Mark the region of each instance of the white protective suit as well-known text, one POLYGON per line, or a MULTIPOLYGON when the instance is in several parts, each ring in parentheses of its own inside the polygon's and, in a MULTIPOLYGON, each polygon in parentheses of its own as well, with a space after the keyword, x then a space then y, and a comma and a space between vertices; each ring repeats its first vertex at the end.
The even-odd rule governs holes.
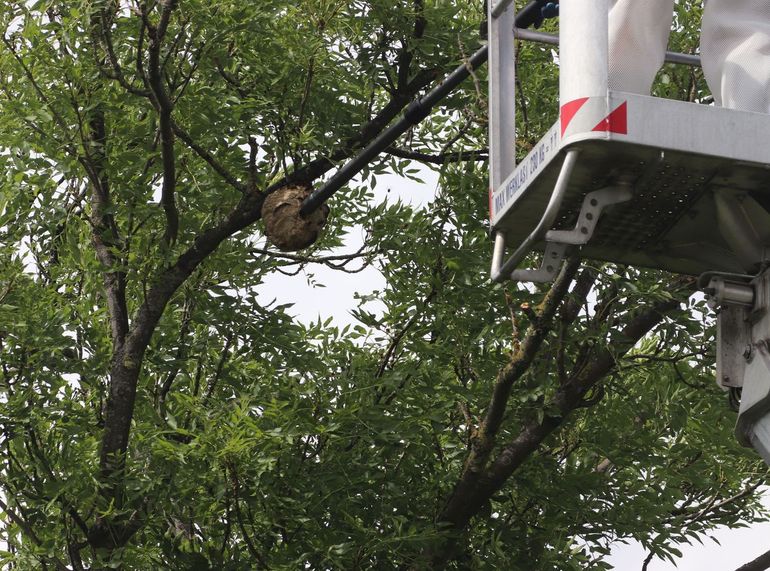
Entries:
MULTIPOLYGON (((766 113, 770 113, 770 0, 708 0, 704 10, 701 37, 701 52, 704 74, 717 104, 730 108, 766 113)), ((655 76, 663 61, 672 22, 674 0, 610 0, 609 29, 610 89, 648 94, 655 76)))

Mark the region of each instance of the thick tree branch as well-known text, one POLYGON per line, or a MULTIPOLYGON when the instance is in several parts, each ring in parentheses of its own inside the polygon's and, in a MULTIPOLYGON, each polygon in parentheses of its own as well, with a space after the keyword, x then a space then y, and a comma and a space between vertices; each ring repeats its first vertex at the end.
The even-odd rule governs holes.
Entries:
POLYGON ((499 373, 484 417, 471 441, 471 447, 461 475, 439 519, 440 522, 450 524, 458 530, 466 525, 472 515, 482 507, 483 500, 475 498, 484 485, 483 480, 486 468, 495 444, 497 434, 501 425, 513 385, 529 368, 552 326, 552 321, 560 304, 566 295, 580 264, 579 258, 572 256, 562 269, 554 285, 540 305, 540 310, 534 317, 525 337, 507 365, 499 373))
MULTIPOLYGON (((136 313, 131 330, 121 351, 117 353, 113 361, 113 373, 111 377, 110 396, 107 405, 105 428, 102 437, 100 459, 101 476, 104 481, 112 480, 123 470, 136 397, 136 388, 145 352, 154 331, 172 295, 207 257, 226 239, 259 219, 263 198, 259 195, 249 195, 243 197, 229 215, 217 225, 202 232, 185 252, 179 256, 174 264, 158 273, 148 291, 144 301, 136 313)), ((119 493, 117 488, 107 492, 112 495, 119 493)))
POLYGON ((530 326, 524 339, 506 367, 498 375, 490 402, 479 430, 473 450, 465 468, 473 471, 480 470, 486 463, 497 433, 501 425, 513 385, 529 368, 547 335, 551 331, 553 319, 560 304, 566 295, 580 264, 579 258, 573 256, 563 268, 553 286, 544 299, 535 315, 535 320, 530 326))
MULTIPOLYGON (((99 101, 94 101, 87 113, 87 134, 81 129, 83 155, 80 160, 86 171, 90 181, 90 198, 92 230, 92 240, 98 258, 103 267, 103 279, 112 336, 113 357, 120 351, 129 328, 128 312, 126 298, 126 275, 121 262, 115 252, 123 250, 120 234, 113 212, 110 193, 110 182, 108 174, 107 141, 107 129, 104 109, 99 101)), ((104 24, 104 14, 103 9, 91 15, 92 29, 100 29, 104 24)), ((97 38, 92 36, 93 46, 97 50, 97 38)))
POLYGON ((110 194, 110 182, 107 174, 106 129, 104 112, 101 106, 97 105, 90 111, 88 139, 83 142, 88 155, 82 160, 90 179, 90 196, 92 231, 92 240, 99 260, 103 267, 103 279, 112 336, 113 354, 120 350, 128 331, 128 312, 126 302, 126 276, 114 251, 122 249, 119 231, 113 215, 110 194))
MULTIPOLYGON (((567 416, 576 409, 584 407, 586 395, 615 368, 617 359, 628 351, 670 312, 675 310, 681 305, 677 299, 662 299, 654 302, 631 317, 612 345, 597 350, 581 373, 561 386, 545 406, 543 410, 557 410, 559 415, 546 414, 541 420, 533 421, 523 427, 516 438, 506 444, 488 468, 478 462, 483 457, 478 450, 472 451, 462 476, 439 518, 439 522, 458 530, 465 529, 473 517, 505 483, 511 476, 532 454, 551 433, 561 426, 567 416)), ((441 553, 434 559, 434 563, 445 561, 446 554, 441 553)))

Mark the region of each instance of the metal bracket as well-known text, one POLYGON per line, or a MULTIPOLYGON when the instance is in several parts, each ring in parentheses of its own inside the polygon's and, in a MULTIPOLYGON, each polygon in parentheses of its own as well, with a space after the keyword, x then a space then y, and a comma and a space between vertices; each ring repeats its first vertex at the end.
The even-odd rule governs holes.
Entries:
POLYGON ((746 371, 746 364, 751 359, 753 351, 751 344, 752 330, 749 317, 755 304, 755 290, 752 284, 753 276, 710 274, 702 275, 698 282, 707 296, 707 304, 717 312, 716 361, 716 383, 725 390, 743 387, 746 371))
POLYGON ((752 355, 750 328, 746 326, 746 308, 729 305, 720 308, 717 318, 717 328, 716 343, 717 347, 716 364, 716 380, 718 385, 724 389, 739 388, 743 386, 747 361, 752 355))
POLYGON ((543 237, 555 221, 567 190, 572 172, 578 159, 580 151, 576 149, 568 150, 548 204, 537 226, 508 259, 505 263, 502 263, 505 250, 505 241, 503 233, 497 232, 491 271, 491 279, 496 282, 501 282, 511 277, 517 265, 531 250, 535 243, 543 237))
POLYGON ((584 199, 575 228, 571 230, 549 230, 557 216, 573 170, 578 157, 578 150, 569 150, 565 159, 548 205, 538 225, 503 265, 505 238, 502 232, 497 232, 491 272, 493 281, 502 281, 506 279, 539 283, 551 281, 555 278, 566 253, 567 247, 571 245, 581 246, 586 244, 592 236, 604 209, 610 206, 630 200, 633 196, 632 184, 630 180, 621 180, 618 184, 588 193, 584 199), (516 270, 516 266, 531 249, 535 243, 544 238, 546 242, 546 246, 541 267, 537 269, 528 269, 516 270))
POLYGON ((584 199, 575 228, 571 230, 552 230, 547 232, 545 239, 549 242, 556 242, 564 244, 581 245, 588 243, 597 225, 603 210, 612 205, 629 201, 633 196, 631 181, 624 181, 616 186, 607 187, 587 194, 584 199))
POLYGON ((556 277, 567 250, 568 244, 562 243, 556 243, 548 242, 546 246, 543 256, 540 268, 536 269, 517 269, 511 275, 511 280, 516 281, 538 283, 544 283, 553 281, 556 277))

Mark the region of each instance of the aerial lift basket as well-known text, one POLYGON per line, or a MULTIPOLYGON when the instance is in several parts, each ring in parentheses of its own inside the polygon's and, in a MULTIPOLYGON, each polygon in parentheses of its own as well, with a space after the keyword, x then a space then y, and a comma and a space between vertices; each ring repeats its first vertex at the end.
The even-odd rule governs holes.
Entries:
MULTIPOLYGON (((608 0, 571 0, 561 3, 559 37, 514 28, 515 10, 512 0, 497 0, 489 5, 490 171, 490 219, 495 241, 491 274, 493 281, 547 282, 555 278, 568 248, 579 247, 583 257, 701 276, 700 283, 718 312, 717 383, 729 390, 743 389, 736 432, 739 441, 756 449, 770 464, 770 270, 770 121, 768 115, 609 90, 608 0), (559 44, 560 117, 518 166, 515 160, 515 42, 515 38, 559 44), (542 252, 539 268, 519 269, 518 265, 534 250, 542 252)), ((697 65, 697 57, 668 53, 668 61, 697 65)))
MULTIPOLYGON (((490 144, 491 148, 490 213, 495 239, 495 257, 491 275, 494 280, 549 281, 558 269, 561 252, 569 245, 580 245, 584 257, 696 275, 709 271, 744 273, 755 270, 766 257, 756 249, 770 238, 770 218, 764 207, 770 207, 770 115, 739 111, 609 90, 608 85, 608 0, 571 0, 561 5, 559 44, 560 82, 560 118, 518 166, 515 162, 515 72, 514 39, 549 39, 543 34, 513 30, 514 10, 510 1, 502 0, 490 7, 490 144), (534 247, 549 253, 539 270, 516 270, 516 267, 534 247), (506 258, 506 246, 513 252, 506 258)), ((697 65, 697 57, 668 53, 668 60, 697 65)))

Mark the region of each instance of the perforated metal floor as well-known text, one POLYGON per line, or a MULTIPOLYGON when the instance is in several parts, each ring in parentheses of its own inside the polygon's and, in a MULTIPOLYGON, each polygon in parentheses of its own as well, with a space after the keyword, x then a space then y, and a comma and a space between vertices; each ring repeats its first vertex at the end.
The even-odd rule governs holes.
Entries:
MULTIPOLYGON (((604 212, 591 242, 581 250, 585 257, 670 270, 694 275, 713 270, 740 272, 743 268, 728 248, 715 226, 716 215, 713 194, 722 188, 739 189, 751 194, 757 201, 770 206, 770 170, 729 160, 676 151, 666 151, 635 145, 593 140, 575 144, 582 151, 571 180, 556 229, 569 229, 574 227, 584 196, 589 192, 611 185, 622 176, 633 179, 634 197, 631 201, 613 206, 604 212)), ((508 243, 514 247, 534 228, 548 201, 563 161, 563 153, 551 162, 528 188, 513 210, 497 227, 505 230, 508 243)))

